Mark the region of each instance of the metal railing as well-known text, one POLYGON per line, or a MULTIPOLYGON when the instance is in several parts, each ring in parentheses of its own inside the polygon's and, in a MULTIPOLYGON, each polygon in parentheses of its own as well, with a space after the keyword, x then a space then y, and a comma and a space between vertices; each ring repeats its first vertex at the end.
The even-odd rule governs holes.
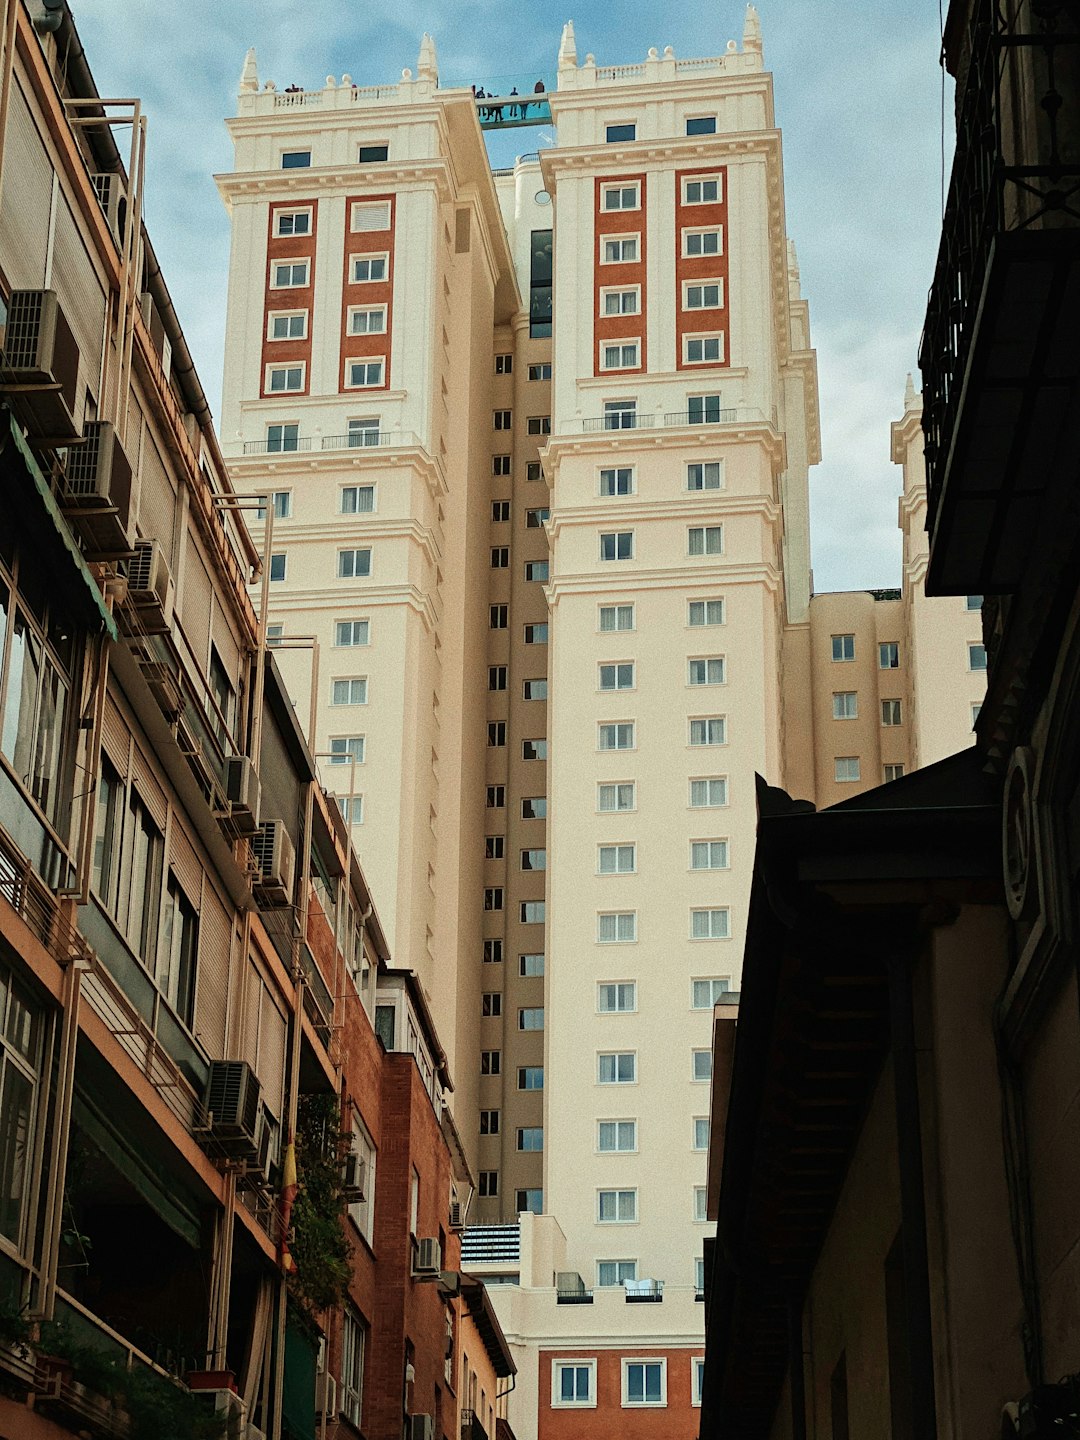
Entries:
POLYGON ((410 446, 417 446, 421 443, 415 432, 403 431, 364 430, 351 432, 345 435, 323 436, 321 440, 321 450, 359 449, 410 446))
POLYGON ((1005 232, 1055 230, 1080 224, 1080 176, 1075 135, 1076 61, 1080 46, 1080 27, 1074 6, 1062 0, 1033 7, 1008 5, 1001 0, 976 0, 970 27, 968 66, 957 115, 957 137, 941 239, 920 347, 928 499, 931 523, 938 507, 985 280, 996 239, 1005 232), (1037 33, 1021 30, 1021 21, 1039 26, 1037 33))
POLYGON ((581 421, 582 431, 587 433, 656 428, 656 416, 649 414, 643 414, 636 411, 612 411, 599 416, 587 417, 581 421))
POLYGON ((467 1226, 462 1235, 461 1252, 463 1264, 473 1265, 487 1263, 517 1263, 520 1259, 520 1228, 518 1222, 508 1223, 480 1224, 467 1226))
MULTIPOLYGON (((733 407, 727 407, 698 413, 694 411, 668 412, 664 417, 665 427, 690 426, 736 423, 740 418, 740 409, 733 407)), ((759 413, 743 410, 742 415, 748 418, 752 415, 755 419, 759 413)))
POLYGON ((250 441, 243 442, 243 455, 286 454, 302 451, 310 450, 312 445, 311 437, 298 437, 292 439, 272 442, 268 440, 250 441))
POLYGON ((472 1409, 462 1409, 460 1420, 460 1440, 488 1440, 487 1433, 479 1416, 472 1409))

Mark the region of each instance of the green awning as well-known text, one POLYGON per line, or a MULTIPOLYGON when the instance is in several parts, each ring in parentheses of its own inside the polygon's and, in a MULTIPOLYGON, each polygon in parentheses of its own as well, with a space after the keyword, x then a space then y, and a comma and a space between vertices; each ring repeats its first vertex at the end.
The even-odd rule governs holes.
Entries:
POLYGON ((99 587, 92 576, 51 491, 48 481, 42 473, 37 461, 11 411, 6 410, 6 424, 1 431, 5 445, 9 433, 21 461, 36 489, 47 517, 47 521, 72 563, 76 584, 84 587, 92 612, 100 621, 99 627, 114 641, 118 638, 117 627, 105 603, 99 587))
POLYGON ((290 1440, 316 1440, 316 1425, 315 1410, 318 1340, 311 1330, 290 1313, 286 1320, 282 1412, 282 1434, 290 1440))
POLYGON ((72 1098, 72 1121, 109 1163, 135 1190, 169 1228, 194 1250, 200 1250, 202 1241, 199 1211, 194 1199, 180 1189, 172 1178, 153 1162, 145 1148, 138 1149, 120 1133, 84 1093, 76 1090, 72 1098))

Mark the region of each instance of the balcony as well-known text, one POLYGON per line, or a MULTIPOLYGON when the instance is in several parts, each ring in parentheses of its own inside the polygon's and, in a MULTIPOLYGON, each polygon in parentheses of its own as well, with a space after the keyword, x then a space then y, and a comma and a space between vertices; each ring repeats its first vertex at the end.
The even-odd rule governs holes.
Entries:
POLYGON ((651 1279, 624 1280, 626 1303, 661 1303, 663 1299, 663 1281, 651 1279))
POLYGON ((969 49, 967 74, 960 77, 956 148, 942 235, 920 348, 931 550, 927 588, 930 594, 1005 593, 1016 589, 1041 522, 1052 534, 1054 517, 1043 515, 1060 453, 1073 458, 1080 355, 1075 339, 1080 320, 1080 180, 1077 73, 1080 56, 1080 27, 1074 6, 1052 0, 1028 7, 975 0, 967 35, 952 34, 951 56, 969 49))
POLYGON ((471 1225, 462 1233, 461 1258, 463 1268, 474 1270, 489 1264, 517 1264, 520 1260, 520 1229, 518 1222, 471 1225))
POLYGON ((584 418, 580 423, 583 433, 614 432, 629 430, 657 428, 657 416, 642 414, 635 411, 624 410, 610 412, 597 416, 584 418))
POLYGON ((243 442, 242 453, 245 458, 256 456, 287 456, 314 451, 334 451, 416 447, 422 443, 415 432, 402 430, 394 431, 371 428, 340 435, 320 436, 299 436, 282 440, 257 440, 243 442))
POLYGON ((461 1412, 460 1435, 460 1440, 488 1440, 487 1433, 479 1417, 473 1410, 464 1408, 461 1412))

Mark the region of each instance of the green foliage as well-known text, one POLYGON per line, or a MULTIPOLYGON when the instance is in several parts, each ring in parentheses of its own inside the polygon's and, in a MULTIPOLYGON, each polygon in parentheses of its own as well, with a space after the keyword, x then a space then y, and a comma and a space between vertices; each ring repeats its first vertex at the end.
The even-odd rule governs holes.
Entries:
POLYGON ((301 1096, 297 1125, 296 1148, 298 1191, 292 1210, 290 1250, 298 1268, 288 1279, 291 1291, 309 1316, 342 1304, 350 1275, 351 1248, 343 1223, 343 1162, 351 1136, 341 1128, 340 1102, 335 1094, 301 1096))
POLYGON ((25 1343, 30 1337, 32 1327, 26 1318, 19 1300, 12 1294, 0 1299, 0 1343, 13 1344, 25 1343))

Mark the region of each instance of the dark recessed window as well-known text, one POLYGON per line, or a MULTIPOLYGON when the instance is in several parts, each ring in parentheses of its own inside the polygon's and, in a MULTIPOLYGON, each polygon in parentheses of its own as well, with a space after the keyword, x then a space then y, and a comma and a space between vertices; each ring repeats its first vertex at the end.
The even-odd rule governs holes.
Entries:
POLYGON ((711 135, 716 133, 717 126, 716 117, 712 116, 688 118, 686 122, 686 136, 711 135))
POLYGON ((607 143, 634 141, 636 137, 636 123, 624 123, 622 124, 614 124, 606 126, 606 139, 607 143))
POLYGON ((359 146, 358 163, 363 164, 383 162, 388 159, 388 145, 379 145, 359 146))
POLYGON ((297 151, 283 152, 281 160, 281 168, 285 169, 296 168, 308 168, 311 164, 311 150, 297 151))

